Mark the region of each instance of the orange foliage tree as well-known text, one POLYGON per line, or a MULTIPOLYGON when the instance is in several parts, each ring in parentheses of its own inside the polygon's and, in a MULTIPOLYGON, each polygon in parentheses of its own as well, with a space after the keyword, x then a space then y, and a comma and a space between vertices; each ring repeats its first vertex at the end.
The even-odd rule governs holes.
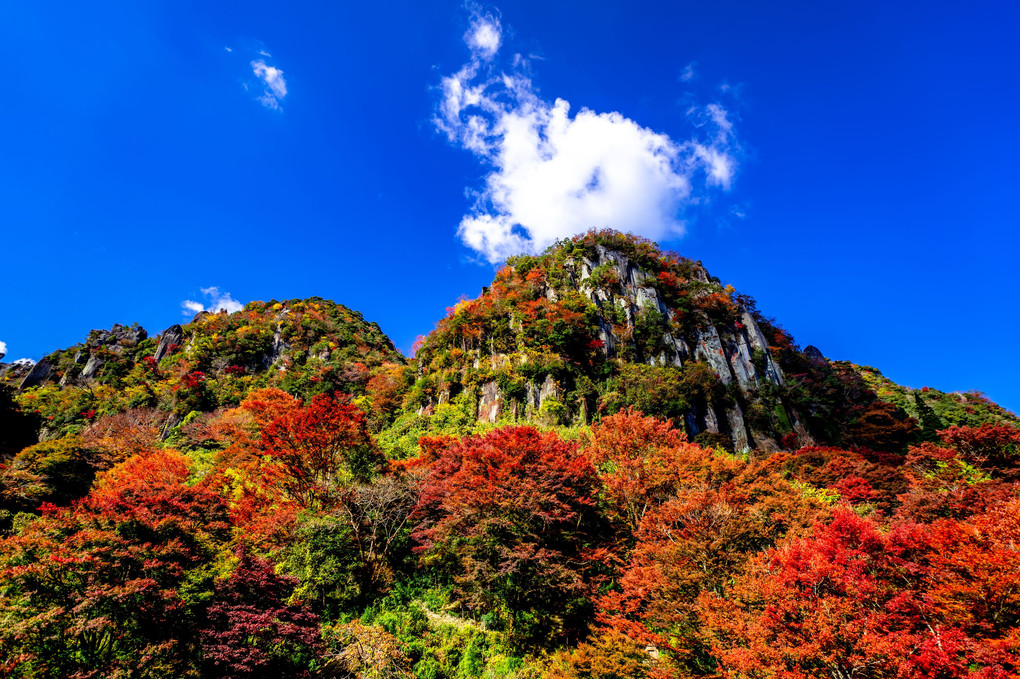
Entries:
POLYGON ((697 480, 703 480, 709 469, 708 461, 712 456, 712 452, 687 442, 686 434, 671 424, 632 410, 605 417, 592 428, 590 440, 583 450, 599 473, 603 487, 602 492, 609 513, 623 523, 632 533, 636 533, 646 513, 672 496, 679 487, 697 480))
POLYGON ((341 489, 353 483, 368 480, 380 470, 383 460, 369 433, 365 414, 351 403, 346 396, 319 394, 306 406, 292 409, 286 408, 283 414, 261 428, 261 448, 280 464, 283 470, 282 485, 287 494, 305 507, 328 506, 335 502, 341 489))

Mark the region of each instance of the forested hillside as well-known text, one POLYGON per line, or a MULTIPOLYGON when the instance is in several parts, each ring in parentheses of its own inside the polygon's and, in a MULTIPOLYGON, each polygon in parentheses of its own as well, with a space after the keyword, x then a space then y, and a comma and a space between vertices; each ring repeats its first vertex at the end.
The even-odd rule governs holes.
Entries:
POLYGON ((635 237, 605 230, 560 242, 541 255, 511 258, 477 299, 459 300, 405 359, 378 327, 348 308, 323 299, 253 302, 237 313, 204 314, 152 337, 137 325, 94 331, 80 344, 30 364, 0 364, 0 669, 10 677, 420 677, 424 678, 801 677, 1013 677, 1020 669, 1020 420, 982 396, 897 386, 874 368, 828 360, 816 347, 802 347, 752 300, 710 275, 704 266, 635 237))

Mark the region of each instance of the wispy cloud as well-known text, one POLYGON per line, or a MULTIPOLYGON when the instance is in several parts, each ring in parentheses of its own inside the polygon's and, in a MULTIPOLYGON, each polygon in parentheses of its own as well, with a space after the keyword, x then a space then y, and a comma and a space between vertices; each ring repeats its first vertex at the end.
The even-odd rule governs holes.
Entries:
POLYGON ((223 310, 232 313, 242 310, 245 305, 232 298, 231 294, 226 292, 221 293, 218 287, 201 288, 202 294, 208 299, 208 303, 204 304, 193 300, 184 300, 181 304, 182 310, 182 314, 186 316, 193 315, 203 311, 212 312, 217 312, 223 310))
MULTIPOLYGON (((265 107, 276 110, 280 108, 280 104, 287 94, 287 86, 283 75, 283 71, 273 66, 267 65, 264 59, 258 59, 251 62, 253 73, 264 83, 264 92, 257 98, 265 107)), ((268 56, 264 50, 259 53, 268 56)))
POLYGON ((442 78, 434 124, 450 141, 475 154, 488 169, 482 188, 474 192, 475 203, 461 221, 458 232, 463 242, 493 264, 513 254, 538 252, 558 239, 596 227, 612 227, 656 239, 683 234, 685 209, 703 200, 709 187, 729 188, 737 168, 735 134, 726 110, 719 104, 689 107, 687 115, 694 136, 679 142, 643 126, 617 112, 599 113, 583 107, 572 115, 570 103, 560 98, 550 102, 538 95, 528 75, 528 60, 515 54, 505 69, 496 62, 503 40, 502 26, 496 15, 475 10, 464 38, 472 57, 458 72, 442 78))
POLYGON ((492 13, 483 13, 480 8, 473 8, 469 29, 464 36, 464 41, 477 58, 490 59, 494 57, 500 48, 502 40, 502 29, 498 17, 492 13))
POLYGON ((697 73, 695 69, 697 63, 692 61, 685 65, 685 66, 678 78, 679 81, 684 82, 691 82, 697 78, 697 73))

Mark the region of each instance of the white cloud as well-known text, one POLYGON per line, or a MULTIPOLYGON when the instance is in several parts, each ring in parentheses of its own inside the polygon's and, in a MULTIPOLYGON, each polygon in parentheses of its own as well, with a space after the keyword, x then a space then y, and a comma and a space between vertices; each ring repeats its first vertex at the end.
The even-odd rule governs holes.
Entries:
POLYGON ((697 63, 692 61, 685 65, 678 79, 682 82, 691 82, 697 78, 697 74, 695 68, 697 63))
POLYGON ((490 14, 482 14, 477 9, 473 14, 469 29, 464 36, 464 40, 475 56, 490 60, 498 51, 501 45, 502 37, 502 30, 498 18, 490 14))
POLYGON ((1 341, 0 342, 0 356, 4 356, 7 352, 7 346, 5 342, 1 341))
POLYGON ((216 286, 201 289, 201 293, 210 299, 207 305, 193 300, 185 300, 181 303, 182 309, 182 313, 186 316, 195 314, 204 311, 214 313, 223 310, 229 313, 233 313, 242 310, 244 305, 231 297, 231 293, 221 293, 216 286))
POLYGON ((570 103, 560 98, 551 103, 539 96, 526 74, 527 62, 517 54, 509 71, 500 70, 492 63, 503 39, 498 19, 475 12, 465 40, 472 53, 470 61, 454 74, 442 78, 434 125, 452 142, 475 154, 489 169, 482 188, 475 193, 475 204, 459 225, 462 241, 494 264, 512 254, 539 252, 556 240, 595 228, 609 227, 656 239, 681 235, 685 230, 684 209, 701 202, 708 187, 730 188, 737 166, 735 137, 726 110, 719 104, 690 108, 687 115, 696 135, 681 142, 645 127, 617 112, 599 113, 583 107, 571 116, 570 103))
POLYGON ((283 76, 283 71, 275 67, 267 65, 262 58, 251 62, 251 66, 255 75, 262 80, 265 86, 263 93, 258 99, 265 107, 272 109, 280 109, 280 103, 287 94, 286 82, 283 76))

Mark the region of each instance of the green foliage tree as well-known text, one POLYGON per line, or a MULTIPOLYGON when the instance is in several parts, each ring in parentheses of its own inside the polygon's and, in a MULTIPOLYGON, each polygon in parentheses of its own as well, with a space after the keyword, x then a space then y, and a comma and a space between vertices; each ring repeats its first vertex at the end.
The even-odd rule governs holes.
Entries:
POLYGON ((37 502, 49 502, 59 505, 65 505, 86 495, 98 471, 108 466, 108 461, 99 451, 89 447, 79 438, 72 436, 43 442, 27 448, 20 452, 13 460, 12 467, 29 473, 39 477, 43 485, 38 494, 33 499, 37 502))

